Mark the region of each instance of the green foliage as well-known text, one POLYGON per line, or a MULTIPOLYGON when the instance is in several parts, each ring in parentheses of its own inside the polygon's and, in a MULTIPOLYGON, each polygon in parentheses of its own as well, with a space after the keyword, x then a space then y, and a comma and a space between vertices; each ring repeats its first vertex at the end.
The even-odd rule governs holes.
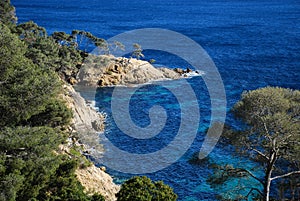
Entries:
POLYGON ((33 61, 33 63, 37 65, 42 68, 49 69, 57 72, 63 79, 68 80, 72 77, 75 78, 78 71, 81 65, 84 55, 81 51, 77 49, 77 44, 73 36, 67 34, 63 32, 55 32, 52 36, 48 36, 45 29, 30 21, 17 26, 15 33, 19 35, 21 39, 28 47, 25 56, 33 61))
POLYGON ((252 172, 247 168, 226 164, 227 165, 214 164, 209 165, 213 170, 213 174, 207 179, 207 183, 209 183, 214 189, 218 189, 217 192, 219 193, 218 198, 220 200, 256 200, 256 198, 260 198, 261 194, 261 183, 254 178, 252 172))
POLYGON ((10 0, 1 0, 0 3, 0 22, 1 22, 6 25, 12 28, 17 21, 17 17, 15 15, 15 10, 14 6, 11 5, 10 0))
POLYGON ((2 23, 0 23, 0 136, 0 200, 20 201, 27 200, 81 200, 86 201, 103 200, 102 195, 89 196, 85 193, 83 188, 76 178, 74 170, 79 165, 78 161, 65 156, 57 155, 58 145, 66 141, 66 136, 62 134, 62 128, 69 124, 72 113, 58 97, 62 84, 53 69, 49 67, 50 61, 55 58, 51 51, 55 51, 53 44, 53 39, 47 38, 44 30, 31 23, 23 26, 28 30, 22 33, 23 41, 20 40, 18 36, 12 33, 9 28, 2 23), (27 55, 35 50, 38 54, 27 55), (25 38, 34 38, 33 42, 25 38), (32 31, 29 29, 37 29, 32 31))
POLYGON ((48 180, 48 175, 53 172, 57 165, 58 159, 51 150, 57 149, 57 147, 63 140, 62 136, 54 131, 54 129, 47 127, 18 127, 13 129, 5 127, 0 133, 0 150, 2 171, 1 172, 0 177, 3 182, 0 183, 0 189, 3 189, 2 195, 6 195, 6 197, 10 197, 10 195, 14 194, 15 200, 28 200, 37 196, 41 188, 45 185, 48 180), (9 192, 6 190, 12 188, 9 192))
POLYGON ((75 41, 73 36, 65 33, 66 32, 55 32, 52 34, 52 38, 56 41, 55 42, 62 45, 74 46, 77 46, 77 43, 75 41))
POLYGON ((32 63, 31 60, 27 59, 24 55, 26 51, 26 46, 16 36, 11 33, 8 28, 0 24, 0 73, 0 111, 1 117, 0 126, 18 125, 45 110, 45 109, 49 102, 58 92, 60 85, 61 85, 56 75, 52 72, 46 69, 42 69, 32 63))
POLYGON ((173 192, 172 188, 165 184, 161 181, 155 182, 153 182, 148 178, 144 176, 142 177, 134 176, 136 177, 133 177, 127 181, 121 186, 121 190, 117 193, 117 200, 120 201, 173 201, 177 199, 177 195, 173 192))
MULTIPOLYGON (((254 189, 257 192, 262 195, 262 200, 269 200, 270 188, 275 192, 275 186, 271 188, 272 181, 277 180, 281 181, 295 177, 299 180, 300 171, 300 154, 299 150, 300 128, 300 91, 276 87, 267 87, 247 92, 243 94, 241 100, 233 107, 232 111, 236 117, 245 123, 245 127, 241 130, 226 129, 222 135, 226 142, 232 144, 237 148, 237 152, 261 165, 261 170, 264 176, 258 176, 246 169, 238 167, 228 166, 222 166, 218 167, 214 175, 215 179, 210 179, 210 183, 221 184, 236 176, 247 177, 251 177, 260 183, 261 187, 254 189), (221 176, 216 174, 222 172, 221 176)), ((253 188, 247 187, 253 192, 253 188)), ((285 194, 281 191, 281 196, 285 194)), ((294 186, 294 190, 298 187, 294 186)))
POLYGON ((24 23, 20 24, 17 26, 15 31, 13 32, 20 36, 20 38, 30 45, 34 43, 37 38, 42 37, 46 38, 47 36, 47 34, 45 28, 39 26, 35 23, 32 21, 31 21, 24 23))
MULTIPOLYGON (((300 122, 299 118, 300 110, 300 91, 274 87, 267 87, 245 93, 244 93, 241 100, 234 106, 232 110, 236 117, 245 122, 249 126, 239 136, 239 140, 235 139, 234 143, 242 148, 250 148, 254 160, 255 159, 262 159, 270 155, 270 149, 275 149, 277 157, 292 161, 298 160, 300 157, 299 149, 300 129, 300 122), (260 150, 261 154, 254 150, 255 149, 260 150)), ((265 160, 257 160, 261 161, 265 164, 265 160)), ((231 139, 234 139, 231 134, 231 139)))
POLYGON ((38 37, 33 41, 35 42, 29 42, 32 44, 30 44, 27 52, 26 53, 26 57, 30 59, 36 64, 40 67, 47 69, 52 69, 50 70, 58 71, 59 70, 61 66, 60 67, 59 47, 52 38, 48 37, 38 37))
POLYGON ((67 160, 59 165, 59 166, 56 170, 55 174, 53 174, 48 185, 47 184, 47 188, 41 190, 41 194, 39 196, 38 194, 38 199, 57 200, 58 198, 61 200, 71 201, 88 200, 87 195, 83 192, 83 188, 80 184, 76 179, 74 172, 77 166, 76 162, 72 160, 67 160))
POLYGON ((20 201, 33 199, 44 200, 81 200, 86 201, 93 200, 91 197, 85 194, 81 185, 77 180, 74 172, 78 165, 76 161, 68 158, 67 156, 61 156, 57 155, 53 152, 64 140, 63 136, 50 127, 18 127, 14 129, 8 128, 3 129, 0 134, 1 138, 0 139, 0 165, 1 169, 0 176, 2 182, 0 184, 0 194, 3 198, 13 200, 20 200, 20 201))
POLYGON ((91 201, 105 201, 105 199, 102 195, 98 194, 94 194, 93 196, 92 194, 91 201))
POLYGON ((53 201, 57 200, 72 201, 104 201, 104 197, 99 194, 95 194, 90 196, 84 193, 84 188, 76 178, 75 171, 79 164, 74 160, 70 160, 62 155, 61 157, 61 162, 56 170, 49 178, 47 185, 39 191, 39 193, 36 198, 39 200, 44 200, 53 201))
POLYGON ((78 165, 78 166, 80 169, 84 169, 92 165, 93 163, 89 160, 86 158, 82 156, 81 152, 82 150, 80 152, 80 148, 81 147, 75 146, 71 148, 70 149, 70 155, 72 155, 72 158, 77 161, 78 165))
POLYGON ((138 60, 142 57, 143 59, 144 55, 142 53, 143 50, 140 44, 134 43, 133 45, 134 51, 132 53, 132 57, 136 57, 138 60))
POLYGON ((44 125, 46 126, 55 127, 67 125, 69 124, 72 117, 72 113, 70 109, 68 108, 67 107, 63 101, 58 99, 50 99, 45 107, 45 109, 38 114, 34 115, 29 119, 28 119, 26 123, 32 126, 40 126, 44 125))
POLYGON ((99 51, 103 51, 106 55, 109 51, 109 47, 108 43, 104 39, 96 37, 91 33, 86 31, 80 30, 73 30, 71 35, 73 39, 75 39, 77 45, 78 43, 78 47, 82 47, 85 52, 87 52, 88 47, 92 44, 96 47, 97 47, 99 51))
POLYGON ((66 34, 65 32, 54 32, 51 37, 55 40, 56 44, 58 44, 59 48, 59 53, 60 63, 59 61, 60 66, 59 71, 64 73, 66 77, 73 77, 75 78, 83 60, 86 56, 85 52, 82 51, 78 49, 78 47, 77 36, 73 35, 66 34))
POLYGON ((155 63, 157 61, 154 59, 150 59, 149 62, 151 64, 155 63))
POLYGON ((112 50, 117 51, 115 50, 119 49, 123 51, 125 51, 125 45, 118 41, 114 41, 113 43, 114 49, 112 50))

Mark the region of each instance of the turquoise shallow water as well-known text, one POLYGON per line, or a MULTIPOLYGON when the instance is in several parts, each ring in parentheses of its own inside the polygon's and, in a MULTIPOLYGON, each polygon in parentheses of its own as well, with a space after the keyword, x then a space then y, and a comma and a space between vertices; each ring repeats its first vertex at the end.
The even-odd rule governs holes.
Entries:
MULTIPOLYGON (((300 20, 300 1, 285 0, 265 1, 252 0, 248 1, 226 0, 200 1, 196 0, 136 1, 114 0, 110 1, 98 0, 85 1, 81 0, 48 1, 32 0, 11 0, 17 9, 17 14, 20 22, 32 20, 45 27, 50 33, 54 31, 63 31, 70 32, 74 29, 84 29, 100 37, 107 39, 117 34, 137 28, 165 28, 184 34, 199 43, 208 53, 216 64, 224 83, 227 97, 227 111, 240 98, 240 94, 244 91, 266 86, 279 86, 300 89, 300 20)), ((165 129, 156 137, 147 141, 134 139, 125 135, 117 128, 111 115, 110 101, 113 88, 93 89, 82 89, 83 95, 90 99, 96 100, 96 104, 99 109, 108 113, 108 128, 105 134, 113 144, 128 152, 141 153, 146 153, 158 150, 170 143, 174 137, 179 124, 179 109, 175 97, 165 89, 156 85, 143 86, 131 100, 130 109, 133 120, 137 125, 144 126, 149 125, 148 109, 155 104, 159 104, 165 108, 169 117, 165 129)), ((179 200, 215 200, 215 194, 221 192, 223 189, 213 189, 205 182, 211 172, 206 163, 198 165, 192 165, 188 161, 197 150, 201 147, 206 129, 210 122, 210 101, 206 86, 200 76, 187 80, 195 91, 200 107, 201 118, 197 136, 188 151, 175 163, 165 169, 147 175, 156 180, 164 180, 167 184, 171 185, 179 196, 179 200)), ((154 58, 157 65, 166 65, 172 67, 189 66, 184 61, 171 54, 150 50, 144 52, 146 59, 154 58)), ((210 156, 211 161, 236 163, 248 167, 255 165, 246 160, 236 159, 232 156, 232 148, 217 146, 210 156)), ((119 183, 133 175, 118 172, 108 169, 119 183)), ((180 81, 168 81, 168 86, 183 92, 180 81)), ((239 126, 229 113, 226 119, 228 123, 239 126)))

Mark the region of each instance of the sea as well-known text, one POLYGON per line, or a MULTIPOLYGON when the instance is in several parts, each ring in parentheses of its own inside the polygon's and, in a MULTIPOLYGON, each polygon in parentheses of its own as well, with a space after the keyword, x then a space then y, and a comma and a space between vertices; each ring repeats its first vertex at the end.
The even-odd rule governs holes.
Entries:
MULTIPOLYGON (((32 20, 47 29, 48 34, 58 31, 70 32, 75 29, 88 31, 100 38, 108 39, 124 32, 146 28, 157 28, 169 30, 182 34, 196 42, 203 48, 213 61, 220 75, 226 94, 226 123, 238 128, 242 123, 235 120, 230 110, 239 99, 244 91, 270 86, 277 86, 300 90, 300 1, 296 0, 184 0, 108 0, 11 0, 16 9, 19 24, 32 20)), ((185 103, 181 105, 194 104, 199 109, 200 119, 196 124, 196 134, 182 155, 176 160, 153 172, 146 173, 137 172, 138 175, 145 175, 156 181, 161 180, 172 187, 177 195, 179 201, 217 200, 219 194, 233 198, 235 193, 246 194, 249 186, 262 187, 250 178, 242 181, 232 180, 223 185, 215 186, 210 184, 208 180, 213 174, 212 164, 231 164, 251 170, 258 176, 262 176, 262 169, 256 164, 244 158, 234 156, 234 147, 219 143, 205 159, 200 161, 195 160, 211 123, 212 109, 212 100, 206 83, 202 76, 195 76, 190 78, 157 82, 139 86, 135 86, 135 93, 127 87, 121 87, 122 94, 128 94, 125 98, 128 104, 124 106, 129 114, 129 119, 125 119, 140 128, 144 128, 151 125, 153 115, 168 115, 165 125, 157 135, 148 139, 138 139, 128 135, 120 128, 114 118, 112 102, 115 87, 99 88, 80 87, 76 89, 87 99, 95 102, 95 106, 99 111, 107 113, 106 126, 106 131, 100 135, 99 142, 105 147, 111 144, 132 156, 154 153, 166 147, 175 140, 181 124, 182 112, 177 94, 186 93, 185 83, 191 86, 197 101, 192 103, 185 103), (151 108, 158 105, 165 109, 151 113, 151 108)), ((152 50, 144 50, 144 60, 155 59, 155 67, 166 66, 172 68, 194 68, 183 59, 167 52, 152 50)), ((120 184, 136 174, 129 171, 116 170, 115 166, 107 165, 107 172, 113 176, 115 182, 120 184)), ((142 163, 150 164, 154 167, 161 167, 154 157, 142 163)), ((118 157, 114 164, 125 164, 133 159, 118 157)), ((112 164, 95 157, 94 161, 98 166, 112 164)), ((189 116, 193 117, 195 110, 189 112, 189 116)), ((275 189, 272 196, 278 196, 275 189)), ((135 163, 140 164, 137 156, 135 163)), ((183 144, 177 142, 178 148, 183 144)), ((192 123, 186 126, 195 127, 192 123)))

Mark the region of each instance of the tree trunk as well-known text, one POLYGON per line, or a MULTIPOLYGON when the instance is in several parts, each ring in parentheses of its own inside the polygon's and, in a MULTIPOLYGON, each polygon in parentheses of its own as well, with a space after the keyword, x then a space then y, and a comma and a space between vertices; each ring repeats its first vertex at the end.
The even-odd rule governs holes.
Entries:
POLYGON ((270 197, 270 192, 271 178, 274 165, 276 160, 277 160, 277 156, 276 151, 272 151, 269 158, 269 162, 266 168, 266 172, 264 184, 264 188, 263 201, 268 201, 270 200, 269 195, 270 197))
POLYGON ((271 180, 271 174, 272 170, 271 170, 268 175, 268 176, 266 175, 264 187, 264 195, 263 200, 265 201, 269 201, 270 190, 271 180))

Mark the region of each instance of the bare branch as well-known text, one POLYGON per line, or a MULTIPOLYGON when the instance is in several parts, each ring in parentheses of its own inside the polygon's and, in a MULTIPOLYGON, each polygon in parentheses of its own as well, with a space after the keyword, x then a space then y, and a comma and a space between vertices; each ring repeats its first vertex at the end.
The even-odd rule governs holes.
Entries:
POLYGON ((294 172, 290 172, 282 175, 276 176, 270 179, 271 181, 277 179, 287 177, 294 174, 300 174, 300 171, 292 171, 294 172))
POLYGON ((265 122, 263 123, 266 134, 269 134, 269 131, 265 122))
POLYGON ((266 134, 266 137, 270 140, 268 141, 272 141, 272 140, 269 134, 269 131, 265 122, 263 123, 266 134))
POLYGON ((246 194, 246 198, 248 198, 250 194, 254 191, 257 191, 262 197, 263 195, 263 194, 259 189, 255 188, 251 188, 251 189, 247 195, 246 194))
POLYGON ((263 186, 264 184, 263 180, 262 180, 254 175, 253 173, 248 170, 241 168, 236 168, 230 167, 230 169, 226 168, 227 167, 222 167, 221 169, 226 172, 231 173, 237 174, 240 173, 245 173, 249 176, 261 183, 263 186))
POLYGON ((253 173, 248 170, 240 168, 237 170, 245 172, 250 176, 259 182, 263 185, 264 185, 264 182, 253 174, 253 173))
POLYGON ((256 149, 251 147, 250 149, 252 150, 261 156, 268 160, 269 160, 269 157, 268 156, 264 154, 260 151, 256 149))

